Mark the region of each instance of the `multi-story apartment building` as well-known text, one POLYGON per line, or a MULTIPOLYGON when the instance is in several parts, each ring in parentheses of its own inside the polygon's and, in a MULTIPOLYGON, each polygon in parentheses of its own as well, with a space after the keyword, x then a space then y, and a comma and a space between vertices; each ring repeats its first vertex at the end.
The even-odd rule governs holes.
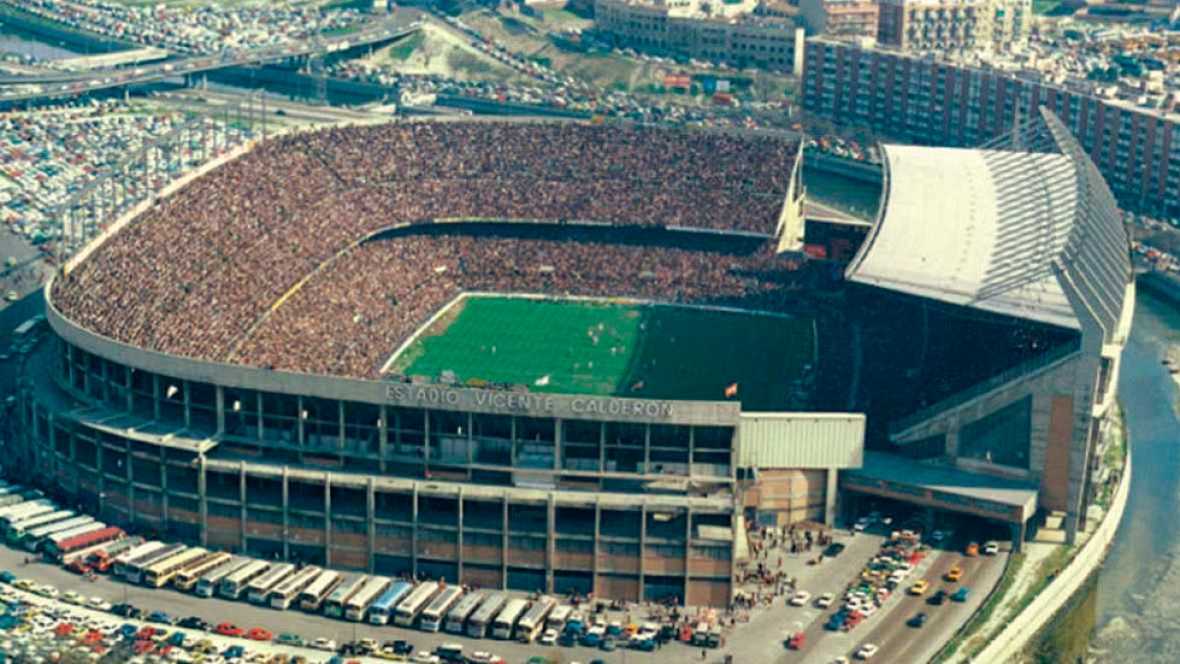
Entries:
POLYGON ((1031 22, 1031 0, 880 0, 880 11, 878 41, 912 51, 996 50, 1001 51, 1017 50, 1028 42, 1031 22))
POLYGON ((595 0, 596 28, 614 40, 616 44, 659 54, 674 54, 718 62, 742 68, 752 67, 791 72, 796 60, 796 49, 801 47, 802 29, 797 26, 797 11, 788 5, 764 0, 745 0, 732 4, 703 2, 699 0, 595 0))
POLYGON ((808 34, 821 34, 834 37, 870 38, 876 39, 879 31, 879 18, 880 6, 876 0, 801 0, 799 6, 800 12, 807 30, 808 34))
POLYGON ((869 48, 819 37, 807 40, 802 101, 807 111, 842 124, 867 127, 895 140, 945 146, 975 146, 1010 130, 1020 113, 1026 116, 1042 105, 1056 113, 1075 135, 1108 182, 1123 208, 1159 215, 1180 217, 1180 116, 1170 107, 1148 107, 1134 100, 1101 96, 1099 88, 1053 81, 1041 75, 917 56, 883 48, 869 48))

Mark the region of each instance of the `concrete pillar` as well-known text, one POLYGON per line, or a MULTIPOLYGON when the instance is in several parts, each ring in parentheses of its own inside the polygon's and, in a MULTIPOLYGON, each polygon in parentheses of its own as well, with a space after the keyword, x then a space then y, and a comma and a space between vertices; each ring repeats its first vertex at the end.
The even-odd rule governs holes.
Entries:
POLYGON ((501 561, 501 589, 507 588, 508 560, 510 542, 509 533, 509 503, 507 495, 502 498, 502 538, 501 561))
POLYGON ((366 508, 367 548, 368 570, 371 574, 375 569, 375 479, 369 475, 366 490, 366 508))
POLYGON ((597 585, 599 572, 599 553, 601 522, 601 505, 597 502, 594 503, 594 525, 592 549, 592 564, 591 568, 592 576, 592 584, 591 588, 595 595, 599 594, 597 585))
POLYGON ((223 435, 225 431, 225 407, 224 388, 220 385, 216 385, 215 390, 216 426, 218 435, 223 435))
POLYGON ((1023 542, 1026 536, 1026 532, 1027 526, 1025 521, 1018 524, 1009 524, 1010 528, 1012 544, 1012 553, 1020 553, 1023 549, 1023 542))
POLYGON ((412 548, 411 552, 412 556, 412 560, 411 573, 414 580, 418 579, 418 520, 419 516, 418 485, 416 481, 413 486, 411 500, 412 498, 412 536, 411 540, 412 548))
POLYGON ((203 453, 198 456, 198 470, 197 485, 199 516, 200 542, 202 546, 207 546, 208 542, 208 526, 207 522, 208 508, 206 486, 206 461, 203 453))
POLYGON ((640 509, 641 523, 639 546, 639 559, 638 600, 642 602, 645 598, 644 594, 646 565, 645 561, 646 543, 646 519, 647 511, 646 504, 642 504, 640 509))
MULTIPOLYGON (((98 515, 104 514, 105 496, 105 470, 104 466, 105 446, 101 440, 95 440, 96 452, 96 462, 98 469, 98 515)), ((35 450, 38 446, 33 447, 35 450)), ((200 457, 203 462, 203 457, 200 457)))
POLYGON ((680 599, 682 604, 687 605, 687 598, 691 577, 690 563, 691 553, 693 513, 690 506, 685 512, 685 539, 683 559, 684 561, 684 579, 683 581, 684 593, 680 599))
POLYGON ((379 419, 379 458, 378 462, 379 470, 383 475, 386 471, 386 461, 388 445, 388 410, 385 405, 381 405, 379 419))
POLYGON ((162 446, 159 449, 160 477, 161 497, 161 526, 163 533, 168 533, 169 514, 168 510, 169 504, 169 498, 167 472, 166 448, 162 446))
POLYGON ((555 545, 556 514, 555 494, 550 492, 548 496, 547 509, 546 561, 546 579, 545 588, 547 593, 554 593, 555 545))
POLYGON ((246 529, 247 517, 247 500, 246 473, 245 462, 239 462, 239 491, 240 513, 240 545, 243 551, 247 549, 247 539, 246 529))
POLYGON ((161 397, 160 382, 160 376, 157 374, 152 374, 152 397, 153 419, 159 421, 161 417, 160 401, 161 397))
POLYGON ((464 510, 463 508, 464 496, 463 486, 461 484, 458 489, 457 502, 457 529, 456 533, 457 551, 456 578, 452 581, 456 584, 460 584, 463 577, 464 557, 464 548, 463 544, 464 530, 464 510))
POLYGON ((283 560, 290 560, 291 558, 291 491, 291 486, 288 478, 287 467, 283 465, 283 473, 280 490, 283 495, 283 560))
POLYGON ((132 370, 128 365, 123 367, 124 374, 125 396, 125 410, 132 413, 133 407, 132 378, 132 370))
POLYGON ((128 493, 127 519, 129 524, 135 524, 135 493, 134 478, 132 468, 132 462, 133 458, 129 441, 123 439, 123 458, 126 484, 128 493))
POLYGON ((191 427, 191 406, 190 385, 190 381, 185 380, 181 382, 183 393, 183 415, 185 427, 187 428, 191 427))
POLYGON ((932 532, 935 528, 935 510, 931 507, 924 507, 922 510, 922 515, 925 532, 932 532))
POLYGON ((828 468, 826 473, 824 524, 829 527, 834 527, 837 510, 838 486, 838 470, 835 468, 828 468))
POLYGON ((331 478, 330 473, 325 473, 324 478, 324 501, 323 508, 324 530, 324 545, 326 566, 331 567, 332 536, 331 531, 331 478))

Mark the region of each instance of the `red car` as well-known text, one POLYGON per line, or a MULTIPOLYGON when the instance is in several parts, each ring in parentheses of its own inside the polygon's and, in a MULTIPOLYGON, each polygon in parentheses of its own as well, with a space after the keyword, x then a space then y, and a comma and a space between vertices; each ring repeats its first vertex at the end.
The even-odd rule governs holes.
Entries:
POLYGON ((239 637, 243 635, 244 631, 242 628, 238 627, 232 623, 226 622, 218 625, 215 629, 216 633, 223 636, 235 637, 239 637))
POLYGON ((805 632, 800 631, 792 635, 788 642, 788 648, 794 650, 799 650, 803 648, 805 644, 805 632))
POLYGON ((150 626, 144 626, 136 633, 136 639, 151 641, 156 634, 158 630, 150 626))
POLYGON ((155 645, 153 642, 146 640, 137 640, 133 647, 133 652, 137 655, 143 655, 151 653, 155 649, 155 645))
POLYGON ((250 629, 246 636, 251 640, 262 641, 270 641, 274 639, 274 634, 266 629, 258 627, 250 629))

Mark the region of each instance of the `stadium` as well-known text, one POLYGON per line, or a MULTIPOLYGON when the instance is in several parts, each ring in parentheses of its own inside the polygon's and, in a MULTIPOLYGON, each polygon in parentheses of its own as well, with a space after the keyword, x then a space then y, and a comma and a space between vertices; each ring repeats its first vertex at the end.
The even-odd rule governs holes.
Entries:
POLYGON ((1126 241, 1107 187, 1053 115, 1045 113, 1007 143, 970 151, 887 146, 888 165, 879 218, 848 266, 805 259, 799 139, 779 133, 540 121, 411 121, 300 132, 269 138, 220 157, 115 223, 68 262, 45 289, 52 342, 38 351, 49 372, 31 372, 21 391, 25 462, 57 493, 119 525, 216 548, 350 569, 456 580, 469 585, 718 606, 730 603, 748 529, 813 521, 831 524, 861 496, 906 502, 926 512, 957 511, 1008 525, 1017 544, 1049 511, 1063 512, 1071 538, 1093 493, 1090 474, 1134 300, 1126 241))

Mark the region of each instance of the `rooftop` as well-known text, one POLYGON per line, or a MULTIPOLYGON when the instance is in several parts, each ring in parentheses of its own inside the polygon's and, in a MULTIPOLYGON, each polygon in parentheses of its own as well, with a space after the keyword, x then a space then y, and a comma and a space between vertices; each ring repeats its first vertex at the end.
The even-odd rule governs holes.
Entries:
POLYGON ((1038 492, 1036 487, 1028 483, 1005 478, 969 472, 950 466, 917 461, 890 454, 875 452, 865 452, 863 467, 844 471, 859 479, 891 482, 979 500, 984 500, 1008 506, 1025 508, 1031 502, 1034 506, 1038 492))

